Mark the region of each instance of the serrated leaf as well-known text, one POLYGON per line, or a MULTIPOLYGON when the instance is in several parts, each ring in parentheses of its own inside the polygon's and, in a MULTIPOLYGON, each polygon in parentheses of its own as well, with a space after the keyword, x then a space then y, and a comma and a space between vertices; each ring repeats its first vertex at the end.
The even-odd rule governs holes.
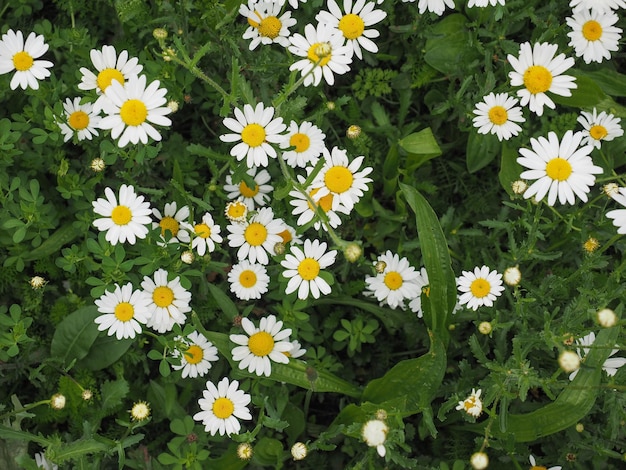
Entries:
POLYGON ((127 380, 118 380, 114 381, 108 381, 103 383, 101 387, 101 406, 104 411, 110 411, 121 405, 122 401, 129 393, 129 386, 127 380))
POLYGON ((81 359, 87 356, 88 352, 98 336, 99 332, 94 321, 100 314, 95 306, 89 306, 77 310, 69 315, 59 323, 52 338, 50 356, 60 359, 65 365, 69 365, 72 361, 81 359))

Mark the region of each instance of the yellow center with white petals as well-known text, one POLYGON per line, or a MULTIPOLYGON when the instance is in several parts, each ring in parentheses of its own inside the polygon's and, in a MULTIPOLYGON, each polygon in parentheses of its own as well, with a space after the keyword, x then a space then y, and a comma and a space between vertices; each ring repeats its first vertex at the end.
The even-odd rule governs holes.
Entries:
POLYGON ((596 41, 601 38, 603 33, 603 29, 600 23, 594 20, 588 20, 582 27, 582 33, 583 37, 589 41, 596 41))
POLYGON ((174 299, 174 294, 171 288, 164 286, 159 286, 155 288, 155 289, 152 295, 153 302, 159 307, 163 308, 167 307, 171 305, 174 299))
MULTIPOLYGON (((332 209, 332 205, 333 199, 333 195, 334 194, 330 193, 320 198, 317 202, 317 205, 322 208, 325 213, 332 209)), ((309 194, 312 199, 314 196, 321 188, 314 188, 309 194)), ((309 207, 311 211, 315 211, 315 209, 311 203, 308 203, 308 207, 309 207)))
POLYGON ((529 469, 532 470, 547 470, 547 467, 543 466, 533 466, 529 469))
POLYGON ((130 209, 126 206, 120 206, 115 207, 112 211, 111 216, 112 221, 117 225, 127 225, 131 221, 132 217, 132 213, 130 209))
POLYGON ((174 218, 170 216, 164 216, 159 223, 161 229, 161 233, 164 237, 166 231, 170 231, 174 237, 177 235, 180 226, 178 221, 174 218))
POLYGON ((272 336, 268 333, 264 331, 260 331, 250 336, 248 343, 248 347, 253 355, 259 357, 263 357, 269 355, 274 348, 274 340, 272 336))
POLYGON ((213 414, 219 419, 227 419, 233 414, 234 410, 234 403, 229 399, 224 397, 220 397, 215 400, 212 407, 213 414))
POLYGON ((259 190, 259 185, 257 184, 253 187, 255 188, 250 188, 243 180, 239 185, 239 190, 242 196, 243 196, 247 198, 252 198, 258 194, 259 190))
POLYGON ((33 58, 28 52, 24 51, 20 51, 15 54, 12 58, 14 66, 17 71, 24 71, 29 70, 32 66, 34 62, 33 58))
POLYGON ((333 166, 324 174, 324 182, 326 186, 331 192, 339 194, 345 192, 351 188, 354 178, 352 173, 348 168, 341 166, 333 166))
POLYGON ((590 128, 589 132, 591 137, 596 140, 601 140, 605 138, 608 134, 607 130, 604 126, 600 125, 595 125, 590 128))
POLYGON ((115 307, 114 314, 119 321, 126 322, 132 319, 134 315, 134 306, 127 302, 121 302, 115 307))
POLYGON ((257 277, 254 271, 250 270, 245 270, 240 273, 239 277, 239 281, 241 285, 245 288, 250 288, 256 285, 257 281, 257 277))
POLYGON ((266 135, 264 127, 256 123, 252 123, 245 126, 241 133, 242 141, 251 147, 258 147, 265 141, 266 135))
POLYGON ((184 353, 187 363, 192 364, 196 364, 200 363, 203 359, 204 353, 203 349, 199 346, 194 344, 189 347, 184 353))
POLYGON ((228 204, 226 211, 226 215, 231 219, 238 220, 243 218, 247 212, 247 206, 242 202, 236 201, 228 204))
POLYGON ((211 236, 211 230, 209 226, 203 223, 199 224, 194 225, 194 231, 197 236, 205 239, 211 236))
POLYGON ((260 36, 269 38, 274 39, 279 36, 279 34, 282 28, 282 22, 276 16, 270 16, 262 19, 257 28, 260 36))
POLYGON ((554 180, 560 181, 564 181, 568 179, 572 172, 572 167, 570 163, 566 160, 562 158, 559 157, 551 159, 547 164, 546 167, 546 172, 547 176, 554 180))
POLYGON ((470 286, 470 290, 474 297, 478 298, 482 298, 486 296, 490 293, 491 288, 490 284, 487 280, 482 278, 478 278, 473 281, 470 286))
POLYGON ((68 123, 73 129, 78 130, 82 130, 88 127, 89 123, 89 118, 88 114, 83 111, 79 110, 71 113, 68 119, 68 123))
POLYGON ((285 230, 277 234, 282 238, 284 244, 289 243, 293 238, 290 231, 289 230, 285 230))
POLYGON ((539 65, 535 65, 530 67, 524 72, 523 79, 524 84, 530 93, 535 94, 546 92, 550 89, 552 83, 553 77, 550 71, 546 67, 539 65))
POLYGON ((504 107, 500 106, 494 106, 488 111, 488 116, 491 122, 495 125, 502 125, 506 123, 508 119, 508 115, 507 111, 504 107))
POLYGON ((244 238, 247 243, 252 246, 260 246, 266 241, 267 237, 267 231, 266 227, 262 224, 257 222, 253 222, 245 229, 244 234, 244 238))
POLYGON ((308 281, 315 279, 318 275, 320 271, 320 265, 318 261, 314 259, 310 258, 306 258, 299 263, 297 270, 300 276, 303 280, 308 281))
POLYGON ((331 52, 322 57, 318 55, 321 50, 325 50, 327 45, 329 47, 331 46, 327 43, 315 43, 311 45, 307 53, 307 56, 310 61, 317 64, 319 60, 319 65, 323 67, 328 64, 332 57, 332 48, 331 52))
POLYGON ((476 406, 476 398, 473 396, 471 396, 464 400, 463 405, 466 412, 468 412, 473 408, 476 406))
POLYGON ((398 272, 394 271, 389 271, 384 277, 384 284, 391 290, 396 290, 400 288, 403 284, 403 278, 398 272))
POLYGON ((106 90, 113 80, 117 81, 123 85, 125 81, 123 74, 119 70, 112 68, 108 68, 99 72, 96 81, 97 85, 102 91, 106 90))
POLYGON ((310 139, 307 134, 301 133, 296 133, 291 136, 289 142, 290 146, 295 146, 295 150, 298 154, 304 152, 309 149, 310 145, 310 139))
POLYGON ((142 124, 146 120, 148 113, 146 105, 140 100, 136 99, 129 99, 121 106, 120 111, 120 116, 123 122, 129 126, 138 126, 142 124))
POLYGON ((363 34, 365 26, 364 22, 360 16, 351 13, 343 16, 339 22, 338 27, 342 32, 345 38, 349 40, 355 39, 359 37, 363 34))

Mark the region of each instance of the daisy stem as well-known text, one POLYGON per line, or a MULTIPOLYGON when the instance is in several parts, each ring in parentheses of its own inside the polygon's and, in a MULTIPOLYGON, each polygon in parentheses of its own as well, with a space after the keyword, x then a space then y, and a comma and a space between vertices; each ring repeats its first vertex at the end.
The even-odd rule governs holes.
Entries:
POLYGON ((272 103, 273 107, 278 111, 278 110, 282 104, 287 98, 290 95, 298 88, 299 88, 307 77, 312 74, 315 69, 321 62, 323 58, 320 58, 315 64, 307 73, 303 75, 286 91, 278 96, 272 103))
POLYGON ((581 232, 581 228, 574 226, 572 222, 565 219, 562 214, 561 214, 552 206, 548 205, 549 209, 559 218, 564 222, 566 222, 569 228, 575 231, 580 232, 581 232))
POLYGON ((604 252, 609 248, 618 240, 623 236, 619 234, 615 234, 599 251, 599 253, 603 253, 604 252))
POLYGON ((198 66, 192 63, 192 59, 187 56, 182 50, 185 60, 181 60, 176 54, 168 53, 162 54, 165 58, 165 56, 170 60, 182 66, 192 73, 193 75, 212 86, 217 92, 221 94, 224 99, 228 98, 229 94, 216 82, 205 74, 198 66))
POLYGON ((10 411, 7 412, 1 415, 0 416, 0 421, 3 421, 10 416, 13 415, 32 409, 38 406, 46 404, 50 404, 51 400, 49 399, 45 399, 47 400, 42 400, 37 402, 26 405, 21 408, 10 411))

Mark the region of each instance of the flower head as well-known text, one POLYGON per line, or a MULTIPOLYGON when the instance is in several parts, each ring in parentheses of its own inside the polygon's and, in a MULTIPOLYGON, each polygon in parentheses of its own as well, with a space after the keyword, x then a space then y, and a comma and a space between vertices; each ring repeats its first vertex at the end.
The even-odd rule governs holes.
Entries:
POLYGON ((561 204, 568 203, 574 205, 576 195, 585 203, 590 188, 595 182, 595 175, 603 172, 602 168, 594 165, 589 155, 594 147, 590 145, 579 147, 583 138, 583 133, 567 131, 560 142, 555 132, 549 132, 548 137, 530 138, 532 150, 520 147, 519 152, 522 156, 517 159, 517 163, 529 169, 521 173, 520 178, 535 180, 522 196, 527 199, 533 196, 539 201, 548 195, 547 205, 553 206, 558 198, 561 204))
POLYGON ((585 63, 600 62, 604 59, 609 60, 612 52, 618 51, 622 30, 615 26, 619 19, 618 15, 612 12, 603 12, 593 9, 591 10, 581 10, 573 13, 573 16, 566 18, 566 22, 572 30, 566 34, 570 37, 569 45, 575 48, 576 57, 582 57, 585 63))
POLYGON ((193 417, 194 420, 202 422, 205 427, 205 431, 213 435, 217 434, 224 435, 238 434, 241 428, 239 420, 251 420, 252 417, 247 406, 251 400, 250 395, 238 389, 239 383, 236 379, 231 382, 225 377, 216 385, 207 380, 206 388, 203 392, 203 398, 199 399, 198 403, 202 411, 196 413, 193 417))
POLYGON ((471 395, 464 400, 458 402, 456 409, 459 410, 464 410, 468 414, 476 418, 479 417, 482 412, 482 402, 480 397, 482 390, 480 389, 476 390, 472 389, 471 395))
MULTIPOLYGON (((613 349, 609 355, 609 357, 602 366, 602 369, 610 376, 614 376, 620 368, 626 364, 626 358, 620 357, 611 357, 619 352, 619 349, 613 349)), ((596 337, 594 332, 590 332, 589 334, 575 341, 577 344, 583 348, 577 348, 577 353, 581 361, 583 360, 589 352, 591 347, 595 341, 596 337)), ((570 381, 574 379, 580 369, 575 369, 569 376, 570 381)))
POLYGON ((227 225, 227 230, 230 232, 228 236, 229 246, 234 247, 239 247, 237 254, 239 261, 247 259, 252 263, 258 262, 264 265, 269 263, 268 253, 272 253, 275 244, 282 240, 279 234, 284 228, 282 223, 279 219, 275 219, 272 208, 267 207, 261 209, 246 222, 227 225))
POLYGON ((553 466, 549 468, 548 468, 544 466, 538 466, 535 459, 533 455, 529 455, 529 461, 532 466, 530 470, 560 470, 563 468, 560 466, 553 466))
POLYGON ((518 266, 513 266, 505 269, 503 276, 504 281, 507 285, 512 286, 516 286, 520 283, 521 279, 521 272, 518 266))
POLYGON ((180 337, 175 338, 181 346, 173 351, 173 356, 180 359, 180 365, 172 365, 173 370, 178 370, 182 369, 182 378, 190 377, 192 378, 201 377, 208 373, 212 366, 212 362, 218 361, 217 349, 205 336, 198 332, 194 331, 184 338, 180 337))
POLYGON ((241 199, 247 206, 249 211, 255 210, 255 206, 265 206, 270 199, 268 194, 274 189, 271 185, 267 184, 271 178, 269 174, 265 169, 258 171, 257 167, 251 167, 246 173, 255 184, 249 186, 243 178, 238 184, 233 184, 233 179, 232 174, 226 176, 226 182, 224 189, 229 199, 241 199))
POLYGON ((77 87, 82 90, 90 90, 94 89, 100 94, 104 92, 114 80, 123 85, 132 77, 136 78, 143 68, 138 59, 134 57, 129 58, 128 51, 124 50, 118 56, 114 46, 108 45, 104 45, 101 51, 94 49, 90 51, 90 55, 92 62, 98 73, 97 75, 88 69, 83 67, 79 70, 82 73, 81 82, 77 87))
POLYGON ((496 298, 501 295, 504 288, 502 285, 502 275, 495 270, 491 271, 486 265, 481 267, 476 267, 473 272, 469 271, 463 271, 462 276, 457 279, 457 283, 458 289, 461 293, 459 303, 475 310, 482 305, 491 307, 496 298))
MULTIPOLYGON (((334 228, 338 227, 342 222, 338 213, 349 214, 350 211, 341 205, 336 205, 336 211, 333 208, 335 196, 329 192, 324 197, 316 198, 316 194, 320 191, 320 187, 314 188, 310 186, 306 189, 306 193, 303 193, 298 190, 293 190, 288 193, 292 199, 288 202, 294 207, 291 214, 298 216, 297 225, 302 226, 314 220, 314 227, 317 231, 321 227, 327 231, 327 224, 334 228), (329 222, 323 222, 317 212, 320 208, 325 214, 329 222), (313 199, 313 203, 309 202, 313 199)), ((305 178, 298 174, 298 179, 301 184, 305 182, 305 178)), ((313 170, 309 167, 308 172, 313 170)))
POLYGON ((225 216, 233 223, 242 223, 247 220, 248 208, 246 204, 241 197, 235 201, 232 201, 227 204, 224 211, 225 216))
POLYGON ((50 399, 50 405, 53 409, 57 410, 61 410, 65 407, 66 403, 66 398, 63 394, 59 393, 55 393, 50 399))
POLYGON ((280 45, 286 47, 290 44, 289 39, 290 33, 289 28, 296 24, 296 20, 291 17, 291 12, 287 11, 280 15, 282 5, 278 2, 274 2, 249 0, 247 6, 245 3, 240 6, 239 13, 247 18, 249 26, 243 35, 243 39, 251 39, 249 49, 253 50, 260 44, 270 44, 275 43, 280 45))
POLYGON ((380 263, 384 263, 384 268, 374 276, 369 276, 365 278, 366 288, 372 292, 378 301, 385 303, 395 310, 398 306, 403 307, 405 300, 411 300, 421 295, 422 287, 428 283, 428 279, 422 278, 420 272, 416 271, 414 267, 410 265, 408 259, 393 253, 387 250, 384 254, 380 255, 374 265, 380 263))
POLYGON ((154 280, 146 275, 141 284, 142 288, 150 297, 150 302, 148 306, 151 313, 146 325, 160 333, 171 331, 175 323, 181 325, 185 324, 186 318, 186 313, 192 310, 188 303, 191 301, 191 293, 184 289, 180 283, 180 278, 177 277, 168 282, 168 272, 162 269, 158 269, 154 274, 154 280))
MULTIPOLYGON (((444 12, 446 7, 451 8, 455 8, 454 0, 419 0, 418 5, 419 13, 422 14, 427 10, 439 16, 441 16, 444 12)), ((416 0, 402 0, 405 2, 409 1, 413 2, 416 0)))
POLYGON ((484 470, 488 468, 489 463, 489 459, 486 453, 482 452, 475 452, 470 459, 470 464, 474 470, 484 470))
POLYGON ((361 431, 362 437, 366 444, 371 447, 375 447, 378 453, 382 457, 384 457, 386 453, 385 443, 389 429, 385 422, 377 419, 367 421, 363 426, 361 431))
POLYGON ((285 364, 289 362, 288 357, 283 353, 291 350, 292 346, 288 339, 292 329, 282 329, 283 321, 278 321, 274 315, 270 315, 261 319, 258 329, 248 318, 243 318, 241 325, 246 334, 230 334, 230 340, 237 345, 232 351, 233 360, 239 363, 239 369, 246 369, 251 373, 255 373, 259 376, 271 376, 271 361, 285 364))
POLYGON ((150 407, 148 403, 144 401, 139 401, 134 403, 130 411, 131 417, 133 421, 142 421, 147 419, 150 415, 150 407))
POLYGON ((325 135, 318 127, 308 121, 304 121, 299 126, 295 121, 291 121, 284 137, 280 144, 281 148, 285 149, 291 147, 295 149, 283 152, 282 157, 291 167, 295 168, 310 165, 314 166, 317 162, 325 147, 324 143, 325 135))
POLYGON ((25 90, 30 87, 36 91, 39 87, 38 81, 48 77, 52 74, 48 69, 53 66, 52 62, 44 60, 36 60, 47 52, 49 46, 45 44, 43 35, 37 35, 32 31, 24 41, 22 32, 9 29, 0 40, 0 75, 15 71, 10 83, 11 90, 15 90, 18 86, 25 90))
POLYGON ((207 212, 202 217, 200 223, 193 223, 193 231, 194 237, 192 243, 192 248, 196 249, 196 250, 200 256, 204 256, 206 252, 210 253, 214 251, 216 247, 215 243, 222 243, 223 239, 220 234, 221 230, 221 227, 215 223, 211 214, 207 212))
POLYGON ((95 213, 104 217, 94 220, 93 224, 99 231, 106 231, 105 239, 113 245, 127 241, 134 245, 137 238, 144 239, 149 231, 146 225, 151 223, 150 215, 151 211, 149 202, 144 202, 144 197, 136 194, 133 186, 122 184, 119 191, 119 203, 111 188, 105 188, 106 199, 100 198, 91 203, 95 213))
POLYGON ((587 10, 591 9, 596 10, 602 12, 611 12, 612 10, 616 10, 620 8, 626 8, 626 0, 570 0, 569 6, 572 7, 575 12, 586 9, 587 10))
POLYGON ((558 361, 560 368, 567 373, 570 373, 578 370, 580 366, 580 359, 579 355, 572 351, 567 350, 562 352, 559 356, 558 361))
POLYGON ((295 461, 299 461, 302 460, 307 456, 308 452, 307 446, 304 443, 300 442, 296 442, 291 448, 291 452, 292 456, 295 461))
POLYGON ((33 276, 29 281, 29 283, 33 290, 37 290, 42 288, 46 285, 48 281, 44 278, 40 276, 33 276))
POLYGON ((142 331, 141 324, 145 324, 150 316, 150 311, 148 307, 150 299, 143 291, 139 290, 133 291, 132 283, 128 283, 121 287, 117 284, 113 292, 109 291, 105 292, 99 299, 95 300, 98 310, 102 315, 98 316, 94 321, 98 326, 98 330, 103 331, 108 330, 107 334, 111 336, 115 335, 118 340, 128 338, 133 338, 142 331))
MULTIPOLYGON (((606 213, 607 218, 613 219, 613 225, 618 227, 617 234, 626 234, 626 209, 615 209, 606 213)), ((611 194, 611 198, 617 202, 624 207, 626 207, 626 188, 620 187, 617 193, 611 194)))
POLYGON ((228 280, 230 284, 230 291, 234 293, 239 299, 244 300, 259 299, 268 291, 268 287, 270 280, 265 267, 261 264, 251 263, 247 260, 242 260, 237 264, 233 265, 228 274, 228 280))
POLYGON ((86 139, 91 140, 93 136, 99 135, 98 130, 101 117, 93 110, 93 104, 89 103, 80 104, 81 99, 77 97, 72 101, 68 97, 63 105, 65 112, 65 116, 66 122, 59 122, 58 124, 64 136, 65 143, 72 138, 72 136, 76 134, 79 141, 86 139))
POLYGON ((315 298, 319 298, 321 294, 326 295, 331 292, 331 288, 327 281, 320 275, 323 269, 328 267, 335 262, 337 251, 333 250, 327 251, 327 244, 318 240, 310 240, 306 239, 302 248, 295 246, 291 246, 291 251, 280 264, 285 268, 282 275, 289 280, 285 291, 286 295, 297 291, 298 298, 303 300, 309 297, 309 293, 315 298))
POLYGON ((490 94, 484 97, 482 102, 478 103, 473 112, 477 115, 473 119, 474 127, 478 127, 478 133, 483 134, 491 133, 496 134, 499 140, 509 140, 512 136, 516 136, 523 129, 516 123, 525 121, 520 107, 516 105, 519 101, 506 93, 490 94))
POLYGON ((571 96, 571 89, 576 88, 575 77, 561 74, 574 65, 574 58, 566 58, 563 53, 555 57, 558 46, 554 44, 544 43, 536 43, 532 46, 527 42, 520 45, 519 58, 509 54, 507 58, 514 70, 509 73, 512 86, 524 86, 517 93, 521 100, 521 106, 529 105, 530 110, 541 117, 544 105, 554 109, 556 104, 545 93, 549 92, 563 96, 571 96))
POLYGON ((594 107, 591 113, 583 111, 577 120, 584 128, 582 132, 584 137, 582 143, 584 145, 592 145, 596 148, 601 148, 601 141, 610 141, 616 138, 624 135, 624 131, 620 125, 621 119, 614 116, 603 111, 598 114, 594 107))
POLYGON ((242 460, 249 460, 252 458, 253 454, 253 448, 251 444, 247 442, 243 442, 238 445, 237 449, 237 453, 238 457, 242 460))
POLYGON ((189 243, 191 227, 188 222, 190 211, 188 206, 184 206, 177 210, 177 204, 174 200, 173 202, 165 204, 163 215, 157 208, 153 208, 152 212, 159 222, 153 222, 153 228, 161 228, 161 244, 170 243, 189 243), (170 237, 165 243, 165 239, 166 234, 170 237))
POLYGON ((613 310, 605 308, 598 311, 596 315, 597 320, 600 325, 605 328, 609 328, 615 326, 619 320, 617 316, 613 310))

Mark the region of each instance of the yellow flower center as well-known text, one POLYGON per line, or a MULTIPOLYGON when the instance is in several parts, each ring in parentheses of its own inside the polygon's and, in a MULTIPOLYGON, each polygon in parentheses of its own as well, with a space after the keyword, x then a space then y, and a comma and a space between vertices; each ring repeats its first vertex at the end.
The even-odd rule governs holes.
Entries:
POLYGON ((220 397, 215 400, 213 404, 212 410, 214 415, 219 419, 227 419, 233 414, 234 410, 234 403, 229 399, 224 397, 220 397))
POLYGON ((590 128, 589 132, 592 138, 596 140, 601 140, 607 136, 608 134, 607 130, 604 126, 600 125, 595 125, 590 128))
POLYGON ((551 179, 560 181, 564 181, 568 179, 572 172, 572 166, 567 160, 557 157, 552 159, 547 163, 546 168, 546 173, 551 179))
POLYGON ((135 99, 128 99, 122 106, 120 110, 120 116, 123 121, 129 126, 138 126, 144 122, 148 114, 146 105, 141 100, 135 99))
POLYGON ((309 149, 310 145, 310 138, 306 134, 300 133, 296 133, 290 137, 290 141, 289 142, 290 146, 295 146, 295 150, 298 154, 304 152, 309 149))
POLYGON ((203 223, 194 226, 194 230, 197 236, 205 239, 211 236, 211 230, 209 226, 203 223))
POLYGON ((163 308, 167 307, 171 305, 174 299, 174 294, 171 288, 164 286, 159 286, 155 288, 155 289, 152 295, 153 301, 157 306, 163 308))
POLYGON ((131 221, 132 217, 132 212, 128 207, 119 205, 115 207, 112 211, 111 216, 112 221, 117 225, 126 225, 131 221))
POLYGON ((529 469, 532 470, 547 470, 547 467, 543 466, 533 466, 529 469))
POLYGON ((422 289, 422 291, 428 298, 430 294, 430 286, 424 286, 422 289))
POLYGON ((239 277, 239 281, 242 286, 246 288, 250 288, 254 286, 255 285, 257 281, 257 277, 255 273, 251 270, 245 270, 241 272, 239 277))
POLYGON ((308 281, 315 279, 318 275, 320 270, 320 265, 318 261, 314 259, 310 258, 306 258, 300 262, 298 266, 298 272, 302 279, 308 281))
POLYGON ((233 219, 241 219, 245 215, 247 210, 247 206, 242 202, 236 201, 238 202, 230 203, 227 207, 227 216, 233 219))
POLYGON ((314 43, 309 49, 307 55, 308 59, 312 62, 317 64, 320 59, 319 65, 323 67, 331 60, 332 56, 332 51, 328 54, 322 57, 317 54, 322 50, 326 49, 325 45, 326 46, 330 45, 327 43, 314 43))
POLYGON ((200 363, 203 359, 203 349, 199 346, 194 344, 189 347, 185 353, 185 360, 190 364, 196 364, 200 363))
POLYGON ((21 51, 16 53, 13 57, 13 62, 14 66, 17 71, 24 71, 28 70, 33 66, 34 60, 28 52, 24 51, 21 51))
POLYGON ((596 41, 600 39, 603 33, 603 29, 600 23, 594 20, 589 20, 583 25, 582 29, 582 33, 585 39, 589 41, 596 41))
POLYGON ((125 81, 123 74, 119 70, 112 68, 108 68, 101 71, 98 75, 96 81, 97 85, 102 91, 106 90, 113 80, 117 81, 123 85, 125 81))
POLYGON ((252 189, 243 181, 240 182, 239 187, 240 192, 244 197, 248 198, 252 198, 258 194, 259 190, 259 185, 257 184, 255 185, 253 189, 252 189))
POLYGON ((245 126, 241 133, 242 141, 247 144, 251 147, 257 147, 261 145, 265 140, 266 135, 264 127, 256 123, 252 123, 245 126))
POLYGON ((121 302, 115 307, 114 314, 117 319, 123 322, 126 322, 132 319, 134 315, 134 307, 130 303, 126 302, 121 302))
POLYGON ((253 222, 245 229, 244 236, 246 242, 252 246, 259 246, 263 244, 267 238, 267 231, 266 227, 262 224, 257 222, 253 222))
MULTIPOLYGON (((330 193, 322 197, 317 201, 317 205, 322 208, 323 212, 327 212, 332 209, 333 195, 334 194, 330 193)), ((312 198, 318 192, 320 188, 314 188, 308 195, 312 198)), ((309 208, 313 211, 315 211, 315 209, 311 203, 308 203, 309 208)))
POLYGON ((385 275, 384 280, 384 284, 391 290, 396 290, 400 288, 403 284, 403 278, 397 271, 391 271, 385 275))
POLYGON ((360 16, 351 13, 343 16, 339 22, 338 27, 343 33, 344 37, 349 40, 355 39, 359 37, 363 34, 365 26, 364 22, 360 16))
POLYGON ((351 188, 354 178, 352 173, 348 168, 341 166, 334 166, 325 173, 324 182, 327 188, 334 193, 342 193, 351 188))
POLYGON ((290 231, 288 230, 284 230, 278 234, 282 239, 285 244, 290 242, 293 239, 290 231))
POLYGON ((83 111, 78 110, 72 113, 68 118, 68 122, 71 127, 76 130, 82 130, 86 128, 89 124, 89 118, 88 114, 83 111))
POLYGON ((468 412, 473 408, 476 406, 476 401, 475 397, 471 396, 464 401, 463 405, 466 412, 468 412))
POLYGON ((539 65, 530 66, 524 73, 523 80, 525 87, 533 94, 542 93, 548 91, 551 86, 553 77, 550 71, 546 67, 539 65))
POLYGON ((489 111, 488 115, 491 122, 495 125, 502 125, 506 123, 508 119, 508 114, 505 108, 501 106, 493 106, 489 111))
POLYGON ((486 296, 490 293, 491 288, 490 284, 487 280, 482 278, 478 278, 471 283, 470 288, 472 294, 477 298, 482 298, 486 296))
POLYGON ((256 356, 261 357, 266 356, 270 354, 274 347, 274 340, 272 336, 268 333, 264 331, 260 331, 250 336, 248 343, 248 347, 252 353, 256 356))
POLYGON ((164 216, 159 223, 161 229, 161 233, 163 236, 168 229, 175 238, 179 230, 179 222, 174 218, 170 216, 164 216))
POLYGON ((278 18, 274 16, 270 16, 262 19, 258 27, 258 31, 260 36, 267 37, 271 39, 275 39, 279 34, 281 30, 282 26, 282 22, 278 18))

